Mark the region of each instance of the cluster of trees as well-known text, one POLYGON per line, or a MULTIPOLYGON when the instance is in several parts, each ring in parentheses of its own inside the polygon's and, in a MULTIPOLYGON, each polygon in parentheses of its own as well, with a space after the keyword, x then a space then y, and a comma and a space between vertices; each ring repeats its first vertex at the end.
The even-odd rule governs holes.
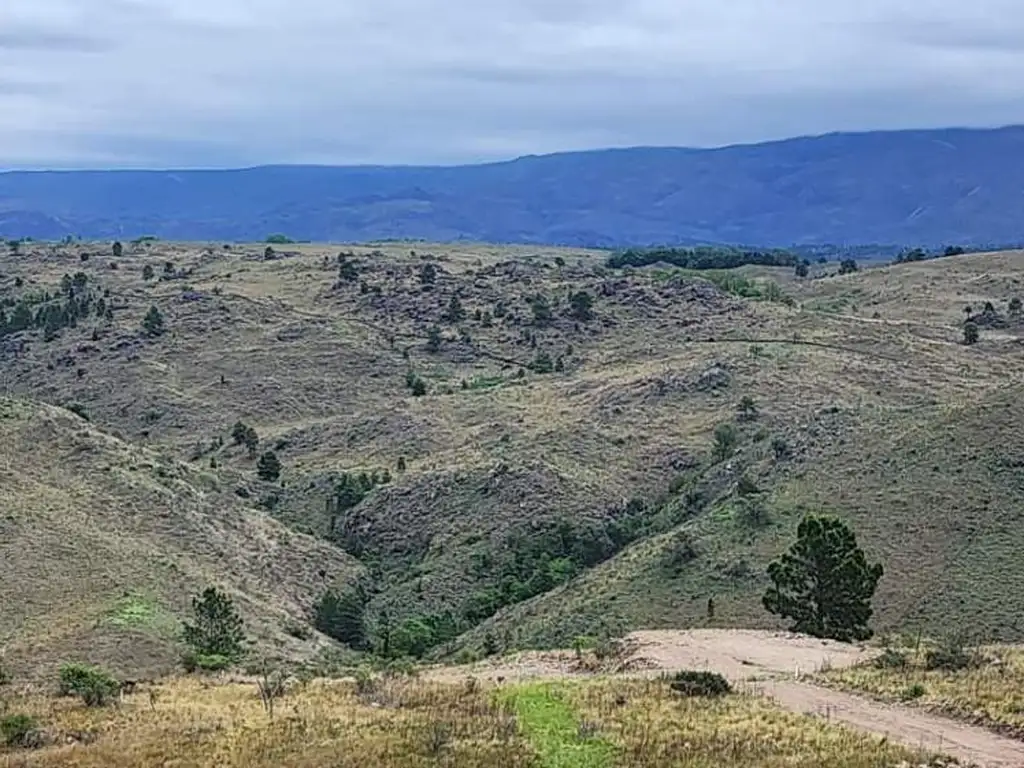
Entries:
POLYGON ((92 289, 88 275, 78 271, 74 276, 64 274, 59 290, 27 293, 16 299, 9 297, 0 302, 0 337, 30 329, 42 329, 46 340, 52 340, 60 330, 69 327, 76 327, 78 323, 92 317, 112 319, 113 313, 106 294, 92 289))
POLYGON ((629 249, 615 254, 609 258, 607 263, 609 267, 618 268, 627 266, 640 267, 660 263, 665 263, 682 268, 698 270, 730 269, 746 265, 777 266, 794 267, 800 262, 800 258, 790 251, 778 249, 768 250, 747 250, 725 247, 700 246, 692 248, 629 249))
POLYGON ((939 258, 961 255, 968 252, 965 248, 958 246, 948 246, 940 252, 930 252, 922 248, 907 249, 898 253, 893 262, 897 264, 916 262, 939 258))

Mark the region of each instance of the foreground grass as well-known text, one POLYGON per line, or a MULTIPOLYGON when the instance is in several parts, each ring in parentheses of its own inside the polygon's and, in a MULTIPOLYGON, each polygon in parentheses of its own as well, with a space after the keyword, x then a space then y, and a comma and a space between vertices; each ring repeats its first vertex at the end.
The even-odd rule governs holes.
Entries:
POLYGON ((645 766, 684 766, 691 768, 749 767, 754 768, 819 768, 823 765, 838 768, 880 768, 884 766, 946 764, 927 755, 912 752, 890 742, 806 716, 783 712, 761 697, 737 695, 716 699, 679 697, 658 681, 608 682, 572 688, 569 698, 585 722, 594 723, 602 735, 620 747, 615 765, 634 768, 645 766))
POLYGON ((831 686, 865 694, 881 699, 915 705, 1024 739, 1024 649, 991 646, 977 651, 978 666, 958 671, 928 670, 925 663, 927 648, 915 649, 893 649, 907 661, 904 667, 880 666, 873 664, 831 671, 822 676, 823 681, 831 686))
POLYGON ((926 759, 900 747, 805 716, 783 713, 761 699, 739 695, 716 700, 681 699, 656 681, 613 681, 569 685, 525 686, 494 691, 469 680, 463 685, 443 685, 404 679, 378 680, 360 691, 350 682, 297 683, 277 705, 273 720, 263 710, 252 683, 206 683, 196 680, 173 681, 126 698, 118 707, 88 710, 73 700, 40 696, 9 701, 11 711, 23 711, 37 718, 58 745, 32 751, 0 751, 4 766, 94 768, 122 768, 159 765, 242 768, 346 766, 501 766, 543 768, 622 766, 686 766, 696 768, 783 768, 821 766, 871 768, 924 763, 926 759))
POLYGON ((566 701, 561 688, 549 685, 539 685, 514 690, 502 698, 512 704, 522 728, 539 751, 544 768, 602 768, 611 765, 615 754, 613 746, 593 733, 589 723, 578 721, 571 705, 566 701))

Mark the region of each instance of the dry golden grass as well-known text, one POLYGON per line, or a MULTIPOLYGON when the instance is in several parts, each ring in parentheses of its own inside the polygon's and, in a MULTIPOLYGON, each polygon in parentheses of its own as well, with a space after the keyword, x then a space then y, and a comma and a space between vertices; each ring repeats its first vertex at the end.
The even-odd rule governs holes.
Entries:
POLYGON ((810 717, 783 713, 761 699, 737 695, 718 700, 685 700, 668 693, 666 685, 648 681, 560 684, 495 690, 474 684, 446 685, 396 679, 375 681, 375 690, 358 694, 354 683, 318 681, 295 685, 278 703, 272 720, 261 706, 253 684, 173 680, 159 686, 153 701, 145 691, 130 696, 118 707, 90 710, 71 700, 38 697, 11 701, 11 709, 35 715, 52 735, 74 743, 4 754, 5 766, 31 768, 140 768, 152 766, 193 766, 197 768, 318 768, 325 766, 380 766, 390 768, 443 765, 477 768, 496 766, 551 768, 622 766, 685 766, 689 768, 873 768, 924 763, 927 757, 810 717))
POLYGON ((897 648, 892 650, 905 656, 908 663, 903 668, 882 667, 872 664, 831 671, 820 677, 828 685, 891 701, 898 701, 932 710, 1016 736, 1024 738, 1024 649, 994 645, 977 649, 977 666, 958 671, 928 670, 925 664, 928 645, 915 648, 897 648))

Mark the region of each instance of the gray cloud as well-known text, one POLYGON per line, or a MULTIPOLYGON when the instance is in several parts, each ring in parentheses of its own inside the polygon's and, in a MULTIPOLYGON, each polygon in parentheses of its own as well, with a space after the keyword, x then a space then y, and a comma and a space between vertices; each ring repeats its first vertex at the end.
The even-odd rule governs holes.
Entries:
POLYGON ((58 51, 99 52, 111 50, 114 46, 111 40, 91 35, 25 26, 0 29, 0 50, 15 51, 58 51))
POLYGON ((717 145, 833 130, 1024 122, 1024 11, 1017 0, 733 0, 636 0, 630 3, 602 0, 310 0, 7 0, 0 8, 0 162, 13 166, 212 166, 279 162, 464 162, 595 146, 648 144, 717 145))

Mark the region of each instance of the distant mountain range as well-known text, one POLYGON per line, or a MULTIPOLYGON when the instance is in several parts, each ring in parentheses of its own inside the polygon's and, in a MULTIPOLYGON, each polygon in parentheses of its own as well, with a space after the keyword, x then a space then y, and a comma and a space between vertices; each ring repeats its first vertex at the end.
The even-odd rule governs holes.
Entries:
POLYGON ((297 240, 366 241, 387 239, 464 240, 608 247, 661 244, 734 243, 769 247, 830 243, 848 246, 882 243, 928 246, 1024 243, 1024 126, 987 130, 955 129, 837 134, 715 149, 657 148, 614 149, 524 157, 509 162, 455 167, 379 167, 269 166, 240 170, 158 171, 45 171, 0 173, 0 237, 58 239, 70 234, 88 238, 130 238, 144 235, 187 240, 261 240, 271 233, 283 233, 297 240))

